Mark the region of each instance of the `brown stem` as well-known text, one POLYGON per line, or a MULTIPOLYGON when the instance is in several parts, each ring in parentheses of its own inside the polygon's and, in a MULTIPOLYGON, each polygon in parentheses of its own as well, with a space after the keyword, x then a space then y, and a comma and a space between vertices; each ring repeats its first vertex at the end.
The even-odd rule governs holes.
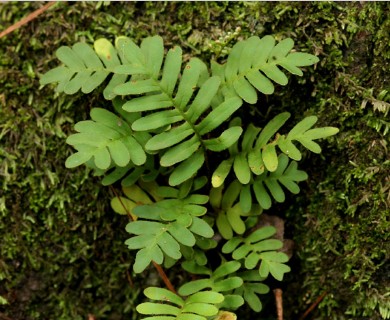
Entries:
POLYGON ((166 274, 160 265, 153 261, 152 262, 154 266, 158 272, 160 276, 164 282, 167 288, 172 292, 176 294, 178 294, 177 293, 174 287, 170 281, 166 274))
POLYGON ((118 198, 120 203, 126 212, 127 216, 128 216, 129 220, 134 221, 133 217, 129 211, 127 209, 122 201, 120 197, 116 191, 111 185, 110 188, 113 192, 115 196, 116 197, 118 198))
POLYGON ((277 315, 277 320, 283 320, 283 305, 282 294, 283 294, 282 290, 278 288, 273 290, 275 296, 277 315))
POLYGON ((313 303, 299 319, 300 320, 304 320, 310 313, 323 299, 326 296, 327 292, 325 292, 315 300, 313 303))
POLYGON ((9 27, 5 30, 0 33, 0 38, 1 38, 12 32, 17 29, 31 21, 55 4, 57 3, 55 2, 50 2, 33 12, 26 17, 22 19, 13 25, 9 27))

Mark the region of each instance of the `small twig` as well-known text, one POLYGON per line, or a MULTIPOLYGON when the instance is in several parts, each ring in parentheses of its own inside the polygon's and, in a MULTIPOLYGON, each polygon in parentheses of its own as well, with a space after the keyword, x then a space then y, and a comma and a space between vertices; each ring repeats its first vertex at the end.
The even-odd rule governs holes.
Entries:
MULTIPOLYGON (((126 273, 127 279, 131 288, 135 287, 134 286, 134 283, 132 279, 131 275, 128 269, 126 269, 126 273)), ((123 257, 121 255, 120 259, 122 263, 125 263, 125 261, 123 257)))
POLYGON ((44 12, 56 3, 57 2, 50 2, 33 12, 26 17, 22 19, 16 23, 9 27, 5 30, 0 33, 0 38, 1 38, 14 31, 24 25, 28 23, 44 12))
POLYGON ((281 289, 278 288, 273 290, 275 298, 276 304, 277 316, 277 320, 283 320, 283 302, 282 295, 283 293, 281 289))
POLYGON ((117 197, 121 205, 124 209, 125 210, 128 217, 131 221, 134 221, 134 219, 132 215, 127 209, 121 199, 121 198, 116 191, 111 185, 110 188, 113 192, 115 196, 116 197, 117 197))
MULTIPOLYGON (((176 294, 176 291, 174 287, 167 276, 165 272, 160 265, 153 261, 152 262, 154 266, 158 272, 161 278, 165 284, 168 289, 172 292, 176 294)), ((134 220, 131 214, 125 206, 118 195, 115 189, 111 186, 110 186, 112 191, 119 200, 122 206, 126 212, 130 220, 134 220)))
POLYGON ((326 296, 327 292, 325 292, 320 296, 318 297, 306 311, 299 319, 300 320, 304 320, 316 307, 323 299, 326 296))
POLYGON ((176 294, 177 294, 175 289, 174 287, 167 276, 165 272, 160 265, 153 261, 152 262, 154 266, 158 272, 160 276, 164 282, 167 288, 172 292, 176 294))

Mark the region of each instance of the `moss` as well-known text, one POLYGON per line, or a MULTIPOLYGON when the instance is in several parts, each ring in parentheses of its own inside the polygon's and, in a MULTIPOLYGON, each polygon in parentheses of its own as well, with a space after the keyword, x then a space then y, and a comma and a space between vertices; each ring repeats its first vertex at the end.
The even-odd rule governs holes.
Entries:
MULTIPOLYGON (((89 313, 100 319, 136 318, 134 307, 144 278, 128 273, 133 259, 122 243, 126 237, 123 219, 113 215, 107 205, 111 193, 83 169, 67 171, 63 164, 70 151, 64 142, 74 123, 86 117, 92 106, 108 107, 98 93, 85 97, 78 94, 73 96, 53 95, 52 87, 39 88, 38 77, 56 64, 54 53, 60 45, 71 45, 77 41, 92 42, 100 37, 112 39, 118 34, 125 34, 137 40, 155 33, 163 36, 167 46, 179 44, 189 58, 190 53, 206 60, 212 58, 222 62, 235 41, 253 35, 275 34, 277 38, 292 37, 300 51, 314 52, 322 59, 315 69, 309 67, 302 78, 292 78, 287 87, 278 86, 276 95, 261 98, 259 104, 249 110, 267 118, 281 110, 290 110, 297 121, 305 114, 317 114, 322 125, 339 126, 341 134, 324 142, 322 156, 306 155, 301 167, 308 171, 310 179, 299 196, 280 208, 287 221, 288 231, 294 238, 297 250, 292 262, 293 272, 283 285, 286 318, 295 319, 326 290, 327 295, 311 315, 313 319, 383 319, 389 302, 388 289, 390 285, 386 277, 389 273, 389 187, 388 132, 390 127, 387 115, 390 96, 382 91, 389 88, 389 4, 385 2, 280 2, 276 3, 258 2, 60 2, 32 22, 0 40, 0 140, 0 208, 2 243, 0 250, 0 296, 8 301, 8 305, 0 306, 0 311, 13 319, 85 319, 89 313), (132 288, 128 282, 128 275, 135 282, 132 288)), ((0 9, 1 26, 10 26, 43 4, 37 3, 3 3, 0 9)), ((274 314, 273 298, 263 300, 269 314, 274 314)), ((253 317, 248 310, 243 310, 240 319, 253 317)))

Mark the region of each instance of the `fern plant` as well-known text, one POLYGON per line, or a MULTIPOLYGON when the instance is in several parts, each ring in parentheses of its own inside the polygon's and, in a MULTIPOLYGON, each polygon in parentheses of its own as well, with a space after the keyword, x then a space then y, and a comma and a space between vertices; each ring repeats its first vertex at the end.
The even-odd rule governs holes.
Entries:
POLYGON ((314 141, 337 134, 338 129, 333 127, 312 128, 318 120, 316 116, 305 117, 287 132, 280 131, 290 117, 288 112, 281 113, 260 128, 253 124, 253 119, 243 119, 237 116, 237 112, 257 103, 259 94, 272 94, 277 85, 287 85, 289 73, 300 77, 303 73, 301 68, 315 64, 319 59, 313 55, 293 51, 294 41, 288 38, 277 43, 272 36, 259 37, 255 36, 234 45, 225 63, 210 62, 210 68, 198 58, 191 58, 184 66, 181 47, 175 47, 165 51, 161 36, 145 38, 139 46, 127 37, 118 37, 114 45, 105 39, 96 40, 92 49, 87 43, 77 43, 71 47, 61 47, 55 52, 62 64, 41 76, 41 85, 57 83, 56 91, 73 94, 79 91, 86 94, 103 85, 103 98, 112 101, 113 109, 92 108, 91 119, 78 122, 74 128, 76 132, 67 138, 67 143, 77 151, 65 161, 66 167, 72 168, 85 164, 101 177, 103 185, 121 186, 122 193, 112 199, 111 206, 116 213, 129 216, 130 221, 126 228, 130 238, 124 244, 136 252, 133 267, 134 273, 141 273, 152 264, 158 269, 169 289, 151 287, 144 290, 145 296, 155 302, 140 303, 136 310, 148 320, 167 319, 195 320, 235 318, 234 311, 246 304, 255 311, 261 311, 262 305, 259 295, 269 293, 269 287, 264 283, 270 275, 281 282, 285 273, 290 271, 287 255, 280 251, 284 243, 274 237, 276 229, 271 226, 256 228, 261 212, 271 208, 274 202, 285 202, 285 192, 296 194, 300 191, 298 183, 307 179, 307 174, 297 168, 304 148, 318 154, 322 148, 314 141), (192 276, 193 281, 183 281, 177 293, 161 267, 168 268, 175 266, 192 276), (221 264, 216 267, 208 260, 211 255, 220 256, 221 264))

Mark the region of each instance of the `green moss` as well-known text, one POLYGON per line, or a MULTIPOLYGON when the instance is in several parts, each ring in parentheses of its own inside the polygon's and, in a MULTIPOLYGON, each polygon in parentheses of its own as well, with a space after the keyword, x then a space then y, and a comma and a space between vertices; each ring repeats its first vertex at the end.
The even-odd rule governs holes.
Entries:
MULTIPOLYGON (((310 67, 302 78, 294 79, 285 87, 277 87, 277 94, 270 97, 261 97, 259 105, 250 109, 261 117, 270 117, 281 110, 289 110, 298 120, 305 114, 317 114, 322 125, 339 126, 340 134, 324 143, 322 156, 306 156, 303 165, 311 178, 298 197, 285 207, 288 231, 295 241, 297 249, 292 262, 293 272, 283 286, 286 319, 295 319, 326 290, 327 294, 316 310, 311 313, 313 319, 383 319, 389 304, 389 237, 389 193, 388 118, 389 88, 389 4, 385 2, 364 3, 322 2, 128 2, 60 2, 32 22, 0 40, 0 185, 0 232, 3 236, 0 251, 0 311, 14 319, 85 319, 89 313, 100 319, 138 318, 133 309, 144 278, 133 276, 134 289, 128 284, 127 274, 133 259, 124 245, 126 221, 114 215, 108 207, 110 192, 84 170, 65 170, 64 161, 71 152, 64 142, 75 122, 85 118, 92 106, 108 107, 98 93, 88 96, 54 96, 51 88, 39 88, 38 77, 56 64, 54 53, 60 45, 71 45, 77 41, 92 42, 100 37, 112 38, 123 33, 137 40, 156 33, 164 37, 166 46, 179 44, 187 54, 223 61, 236 40, 255 34, 260 36, 272 33, 279 39, 292 36, 299 51, 314 52, 322 59, 315 69, 310 67)), ((10 2, 0 5, 1 26, 10 26, 43 4, 10 2)), ((275 314, 271 296, 265 303, 269 315, 275 314)), ((240 319, 251 318, 250 312, 243 312, 240 319)))

